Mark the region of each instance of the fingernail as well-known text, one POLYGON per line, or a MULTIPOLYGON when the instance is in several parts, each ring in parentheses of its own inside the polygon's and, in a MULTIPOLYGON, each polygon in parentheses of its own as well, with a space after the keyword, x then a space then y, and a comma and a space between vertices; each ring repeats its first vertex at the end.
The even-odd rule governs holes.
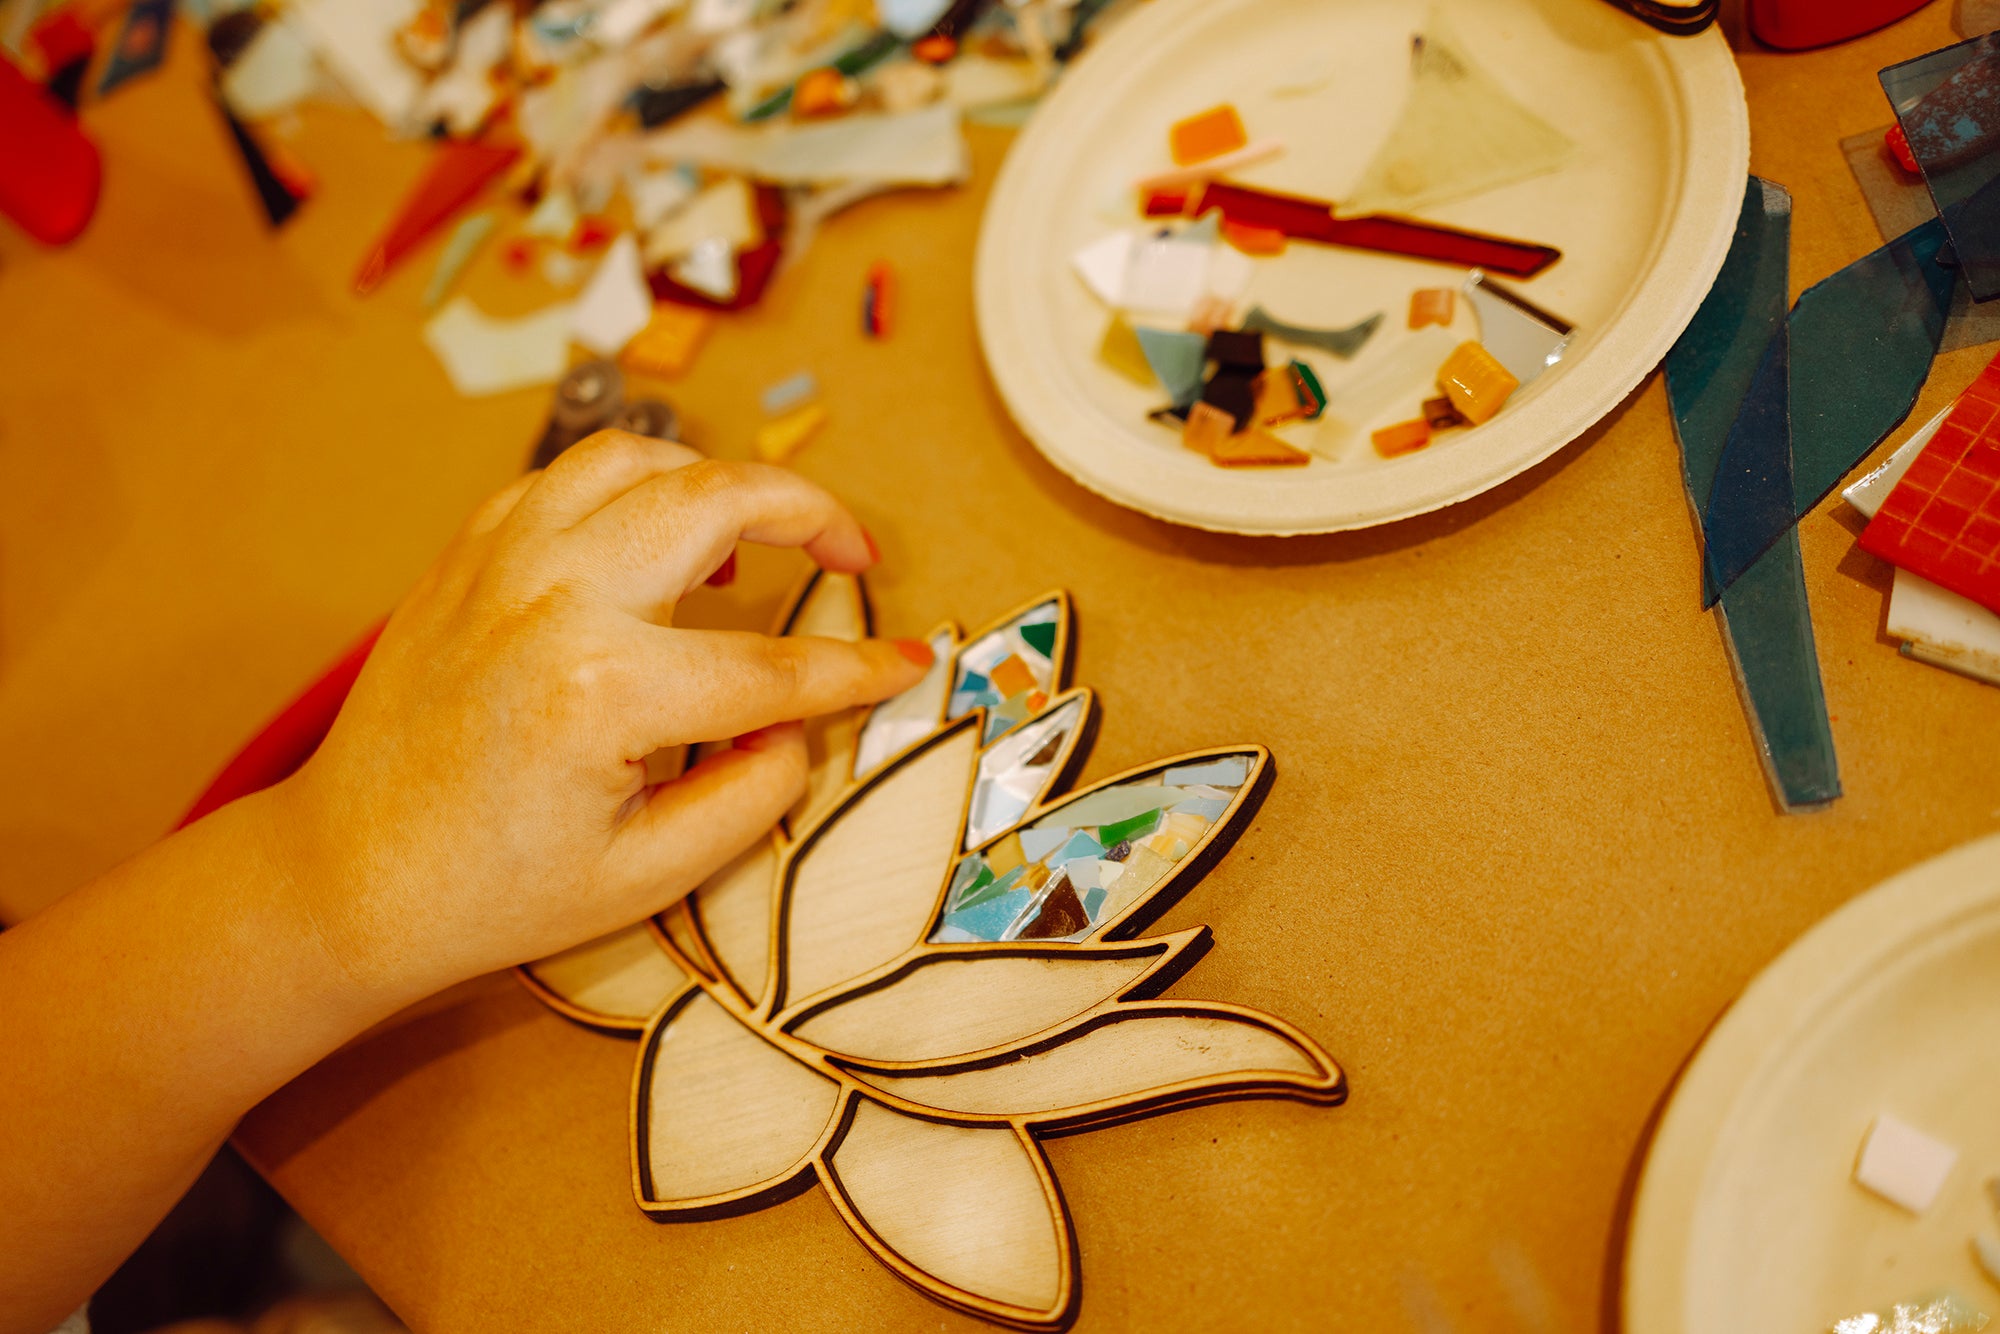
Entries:
POLYGON ((934 660, 934 655, 928 644, 921 640, 911 639, 896 639, 891 641, 896 650, 914 665, 927 668, 931 666, 934 660))
POLYGON ((872 563, 879 563, 881 559, 880 549, 872 534, 864 527, 861 531, 872 563))
POLYGON ((732 550, 722 563, 706 580, 707 585, 713 587, 726 587, 733 583, 736 577, 737 569, 736 553, 732 550))

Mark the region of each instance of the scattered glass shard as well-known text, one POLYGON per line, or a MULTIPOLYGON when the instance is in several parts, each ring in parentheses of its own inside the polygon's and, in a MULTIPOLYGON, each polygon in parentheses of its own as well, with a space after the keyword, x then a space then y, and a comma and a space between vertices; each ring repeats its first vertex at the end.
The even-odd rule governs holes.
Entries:
POLYGON ((1198 210, 1220 209, 1225 223, 1277 231, 1290 238, 1491 270, 1519 277, 1532 277, 1562 257, 1558 249, 1545 245, 1381 214, 1336 218, 1332 203, 1306 197, 1280 194, 1225 182, 1212 182, 1205 188, 1198 210))
POLYGON ((1448 288, 1436 289, 1418 289, 1412 292, 1408 315, 1408 327, 1413 330, 1432 325, 1448 326, 1452 321, 1455 311, 1455 290, 1448 288))
POLYGON ((1209 378, 1202 389, 1200 402, 1225 412, 1232 420, 1234 431, 1241 432, 1250 425, 1256 409, 1256 381, 1261 371, 1248 367, 1223 365, 1209 378))
POLYGON ((1497 283, 1481 271, 1475 271, 1466 278, 1461 288, 1480 323, 1480 342, 1524 387, 1561 360, 1573 335, 1574 326, 1497 283))
POLYGON ((1265 366, 1261 334, 1253 329, 1240 330, 1218 330, 1209 335, 1205 351, 1208 358, 1214 360, 1221 366, 1239 369, 1260 370, 1265 366))
POLYGON ((487 316, 462 295, 454 298, 424 325, 423 335, 459 393, 469 396, 497 393, 532 385, 551 383, 561 377, 567 364, 573 308, 563 302, 526 317, 503 321, 487 316))
MULTIPOLYGON (((314 51, 296 26, 280 18, 264 22, 248 45, 222 72, 217 85, 233 114, 254 122, 283 114, 297 106, 322 84, 314 51)), ((131 12, 136 15, 143 6, 135 6, 131 12)))
POLYGON ((164 58, 168 29, 174 6, 174 0, 134 0, 127 10, 124 22, 99 82, 97 95, 101 98, 127 80, 156 68, 164 58))
POLYGON ((1072 799, 982 852, 969 853, 958 862, 930 939, 937 942, 1030 939, 1078 940, 1102 929, 1153 891, 1202 840, 1249 778, 1248 757, 1230 756, 1202 764, 1162 770, 1072 799))
POLYGON ((899 751, 931 735, 943 718, 948 686, 953 678, 952 653, 956 637, 950 629, 942 629, 928 639, 934 662, 920 681, 902 693, 875 705, 862 723, 855 748, 854 775, 857 779, 868 776, 899 751))
POLYGON ((638 246, 633 234, 626 231, 610 246, 573 308, 573 336, 580 344, 602 357, 615 357, 634 336, 647 327, 654 305, 641 268, 638 246))
POLYGON ((1448 396, 1442 395, 1422 401, 1421 409, 1424 419, 1433 432, 1467 425, 1467 419, 1460 415, 1448 396))
POLYGON ((691 252, 706 241, 721 241, 729 251, 756 244, 764 238, 750 184, 740 177, 727 177, 697 194, 683 206, 672 212, 645 235, 645 259, 650 266, 665 264, 691 252))
POLYGON ((647 170, 636 168, 626 173, 624 179, 625 192, 631 205, 634 224, 642 231, 650 231, 670 215, 692 200, 699 191, 699 176, 688 166, 647 170))
POLYGON ((1984 680, 2000 683, 2000 615, 1903 568, 1895 571, 1884 627, 1889 636, 1908 642, 1911 655, 1944 665, 1984 680))
POLYGON ((486 184, 516 161, 521 153, 517 147, 479 142, 446 140, 439 145, 424 172, 382 234, 369 247, 352 283, 357 293, 366 294, 379 285, 389 270, 433 230, 466 206, 486 184))
POLYGON ((673 281, 718 303, 726 303, 735 299, 740 291, 741 280, 736 249, 723 238, 709 238, 699 242, 691 249, 668 265, 667 274, 673 281))
POLYGON ((1221 236, 1231 247, 1247 256, 1267 257, 1283 254, 1288 240, 1283 231, 1230 221, 1222 225, 1221 236))
POLYGON ((1190 240, 1170 231, 1163 231, 1134 240, 1122 284, 1119 304, 1129 309, 1183 319, 1206 290, 1206 277, 1213 245, 1200 239, 1190 240))
POLYGON ((1013 825, 1048 789, 1057 774, 1059 762, 1069 750, 1069 742, 1084 723, 1087 697, 1080 695, 1049 709, 989 746, 979 757, 963 845, 969 848, 979 845, 1013 825))
POLYGON ((816 378, 809 370, 802 370, 766 386, 759 394, 760 407, 767 416, 777 416, 818 396, 819 388, 816 378))
POLYGON ((886 260, 876 260, 870 264, 864 279, 861 322, 864 335, 872 339, 886 339, 892 334, 895 322, 897 284, 894 269, 886 260))
POLYGON ((1360 438, 1366 429, 1385 413, 1402 408, 1399 419, 1410 416, 1422 399, 1434 394, 1437 370, 1461 340, 1443 328, 1431 327, 1401 337, 1357 367, 1353 374, 1330 390, 1321 425, 1313 440, 1314 451, 1336 459, 1360 438))
POLYGON ((441 252, 423 296, 424 309, 435 309, 449 292, 466 266, 493 232, 497 224, 497 216, 488 210, 465 218, 454 230, 441 252))
POLYGON ((970 153, 961 128, 959 109, 946 100, 896 115, 859 111, 836 119, 805 125, 739 126, 718 118, 690 118, 647 136, 647 154, 655 160, 682 162, 744 174, 777 184, 824 184, 866 179, 911 186, 933 187, 961 183, 970 172, 970 153))
POLYGON ((1304 466, 1310 462, 1310 454, 1291 445, 1261 428, 1251 427, 1228 436, 1216 444, 1211 454, 1212 460, 1220 466, 1232 467, 1304 466))
POLYGON ((1142 195, 1154 191, 1188 187, 1213 180, 1219 176, 1276 158, 1284 152, 1285 146, 1283 140, 1272 138, 1258 141, 1195 164, 1156 172, 1134 180, 1132 188, 1142 195))
POLYGON ((1435 8, 1412 41, 1411 83, 1407 101, 1393 130, 1342 204, 1348 210, 1410 212, 1473 195, 1562 168, 1575 153, 1575 144, 1564 134, 1518 101, 1471 59, 1435 8))
POLYGON ((1140 325, 1134 331, 1154 375, 1167 391, 1174 406, 1183 408, 1197 400, 1201 394, 1207 337, 1198 333, 1166 330, 1140 325))
POLYGON ((270 226, 278 227, 288 220, 312 191, 312 180, 288 153, 275 146, 268 146, 218 97, 215 104, 226 125, 270 226))
POLYGON ((1186 166, 1214 158, 1243 147, 1249 142, 1239 114, 1234 106, 1225 103, 1175 122, 1169 128, 1169 145, 1172 158, 1176 166, 1186 166))
POLYGON ((1299 346, 1318 348, 1345 359, 1353 357, 1368 340, 1379 326, 1384 317, 1382 312, 1377 312, 1350 326, 1340 329, 1317 329, 1291 324, 1276 318, 1262 307, 1253 305, 1243 321, 1243 328, 1263 332, 1299 346))
POLYGON ((1076 251, 1071 257, 1072 268, 1087 288, 1108 306, 1117 307, 1124 305, 1125 278, 1130 265, 1136 234, 1130 229, 1109 234, 1076 251))
POLYGON ((1300 402, 1306 410, 1304 416, 1309 420, 1318 420, 1324 412, 1327 402, 1327 394, 1317 375, 1307 363, 1293 358, 1287 368, 1300 402))
POLYGON ((1993 360, 1956 400, 1944 422, 1896 483, 1859 539, 1860 548, 1992 610, 2000 610, 2000 358, 1993 360))
POLYGON ((1371 436, 1371 442, 1377 454, 1384 458, 1391 458, 1414 452, 1427 446, 1430 442, 1431 429, 1428 419, 1420 417, 1374 431, 1371 436))
MULTIPOLYGON (((1683 462, 1683 480, 1696 515, 1705 514, 1725 444, 1776 332, 1785 325, 1788 284, 1790 198, 1781 187, 1751 176, 1730 250, 1714 286, 1665 360, 1666 381, 1683 462)), ((1841 787, 1816 654, 1796 530, 1791 528, 1721 598, 1720 613, 1725 643, 1771 788, 1786 811, 1814 808, 1840 796, 1841 787)))
POLYGON ((1839 271, 1803 292, 1784 327, 1782 355, 1789 359, 1789 375, 1779 374, 1776 351, 1753 385, 1745 410, 1766 423, 1790 421, 1790 445, 1769 430, 1731 431, 1704 514, 1708 603, 1818 502, 1908 414, 1937 350, 1954 279, 1937 259, 1945 231, 1934 219, 1839 271), (1789 389, 1789 413, 1771 405, 1774 396, 1789 389))
POLYGON ((417 7, 408 0, 298 0, 288 11, 309 33, 321 62, 353 96, 391 130, 404 129, 422 86, 417 70, 401 55, 394 37, 417 7))
POLYGON ((1939 212, 1973 298, 1983 301, 2000 294, 2000 35, 1988 34, 1882 69, 1879 78, 1939 212))
POLYGON ((1868 518, 1873 518, 1890 492, 1951 412, 1949 405, 1915 431, 1893 451, 1889 458, 1856 482, 1843 489, 1842 496, 1849 505, 1868 518))
POLYGON ((1477 425, 1490 420, 1519 386, 1519 380, 1476 340, 1461 343, 1439 368, 1438 383, 1460 415, 1477 425))
POLYGON ((1189 406, 1182 428, 1182 442, 1185 447, 1213 460, 1218 448, 1235 431, 1235 420, 1226 410, 1204 402, 1197 402, 1189 406))
MULTIPOLYGON (((988 745, 1046 705, 1048 697, 1056 689, 1055 639, 1060 610, 1054 599, 1036 605, 1020 616, 966 644, 956 657, 952 690, 947 703, 946 722, 963 716, 976 707, 988 709, 983 740, 988 745), (1025 672, 1025 688, 1003 693, 992 675, 1008 659, 1017 659, 1025 672)), ((1013 678, 1010 683, 1020 687, 1024 678, 1013 678)))
POLYGON ((1829 1334, 1977 1334, 1988 1326, 1988 1318, 1951 1294, 1894 1304, 1885 1312, 1865 1312, 1838 1320, 1830 1329, 1829 1334))
POLYGON ((763 425, 755 433, 754 444, 758 454, 766 463, 781 463, 788 461, 825 422, 828 414, 823 404, 810 403, 763 425))
POLYGON ((704 311, 684 306, 662 303, 654 306, 648 324, 628 342, 620 356, 620 363, 634 372, 663 379, 678 377, 691 365, 713 318, 704 311))
MULTIPOLYGON (((1920 174, 1903 175, 1890 163, 1882 148, 1880 133, 1864 133, 1841 139, 1840 147, 1870 209, 1882 241, 1890 241, 1937 214, 1920 174)), ((1938 350, 1946 352, 2000 340, 2000 302, 1975 302, 1963 284, 1954 286, 1951 306, 1938 350)))
POLYGON ((1097 353, 1099 360, 1139 386, 1150 387, 1158 381, 1147 358, 1145 350, 1129 322, 1121 315, 1114 313, 1107 325, 1097 353))

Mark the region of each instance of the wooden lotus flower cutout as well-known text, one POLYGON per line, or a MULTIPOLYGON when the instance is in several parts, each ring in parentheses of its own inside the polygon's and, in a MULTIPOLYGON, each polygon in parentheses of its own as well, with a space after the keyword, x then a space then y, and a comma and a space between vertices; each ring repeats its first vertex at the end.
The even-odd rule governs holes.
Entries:
MULTIPOLYGON (((1070 625, 1066 597, 1053 593, 963 643, 950 625, 931 636, 938 663, 922 683, 861 716, 815 726, 813 790, 777 832, 653 922, 523 969, 530 986, 561 1011, 597 1028, 641 1034, 633 1107, 635 1188, 640 1206, 658 1219, 700 1218, 752 1209, 821 1183, 851 1230, 893 1271, 938 1302, 1029 1330, 1061 1328, 1080 1301, 1074 1235, 1042 1138, 1198 1102, 1272 1094, 1334 1104, 1345 1096, 1341 1071, 1315 1041, 1274 1017, 1228 1004, 1159 998, 1209 945, 1205 926, 1149 938, 1139 934, 1203 875, 1245 825, 1272 778, 1268 752, 1249 745, 1181 755, 1057 796, 1087 746, 1096 706, 1088 689, 1065 690, 1070 625)), ((851 578, 819 575, 798 598, 780 631, 859 636, 869 627, 864 594, 851 578)))

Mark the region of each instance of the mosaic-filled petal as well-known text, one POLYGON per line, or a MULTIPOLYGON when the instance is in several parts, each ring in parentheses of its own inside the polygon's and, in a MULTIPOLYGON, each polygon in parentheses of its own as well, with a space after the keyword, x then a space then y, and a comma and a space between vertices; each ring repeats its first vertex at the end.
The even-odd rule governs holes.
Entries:
POLYGON ((858 780, 877 770, 886 760, 936 730, 942 722, 947 691, 952 678, 952 651, 956 637, 948 627, 933 634, 928 643, 935 657, 932 666, 915 686, 873 707, 862 724, 855 748, 853 774, 858 780))
POLYGON ((964 845, 974 847, 1013 825, 1048 788, 1086 715, 1087 698, 1080 694, 1041 715, 1000 739, 981 755, 967 822, 964 845))
POLYGON ((990 743, 1045 707, 1049 697, 1058 687, 1055 657, 1061 611, 1060 600, 1052 597, 965 645, 958 654, 946 714, 947 720, 959 718, 977 707, 989 710, 983 740, 990 743))

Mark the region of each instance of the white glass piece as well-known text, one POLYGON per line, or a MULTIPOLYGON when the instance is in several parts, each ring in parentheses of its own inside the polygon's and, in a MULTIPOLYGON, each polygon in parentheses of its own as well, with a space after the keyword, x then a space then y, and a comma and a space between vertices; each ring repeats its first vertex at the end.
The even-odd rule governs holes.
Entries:
POLYGON ((1171 317, 1177 322, 1182 321, 1203 293, 1213 245, 1200 240, 1188 240, 1171 232, 1146 236, 1134 241, 1123 283, 1121 304, 1129 310, 1171 317))
POLYGON ((1932 1204, 1957 1160, 1958 1150, 1889 1114, 1879 1113, 1863 1144, 1853 1177, 1859 1184, 1914 1214, 1921 1214, 1932 1204))
POLYGON ((455 297, 425 324, 422 334, 459 393, 470 396, 498 393, 533 385, 553 383, 566 371, 572 318, 571 303, 560 303, 519 319, 499 320, 486 315, 463 296, 455 297))
POLYGON ((854 759, 854 776, 859 779, 874 771, 890 757, 938 729, 943 719, 947 685, 951 674, 954 637, 948 629, 933 635, 929 642, 935 660, 919 683, 873 708, 862 725, 854 759))
POLYGON ((1898 482, 1949 415, 1952 405, 1948 405, 1910 435, 1883 463, 1843 490, 1842 495, 1848 504, 1867 517, 1872 518, 1898 482))
MULTIPOLYGON (((621 233, 605 254, 573 309, 573 334, 577 342, 602 357, 614 357, 650 320, 653 307, 652 296, 642 271, 638 246, 631 232, 621 233)), ((733 260, 729 272, 734 279, 733 260)))
POLYGON ((759 243, 762 239, 756 218, 754 201, 750 186, 741 178, 731 177, 702 191, 681 208, 673 212, 647 233, 644 256, 649 264, 661 265, 687 255, 705 242, 719 241, 731 250, 759 243))
POLYGON ((1070 735, 1081 725, 1086 698, 1078 696, 1014 730, 989 747, 981 754, 965 837, 966 848, 980 844, 1014 824, 1049 784, 1070 735))
POLYGON ((942 101, 900 115, 859 112, 821 123, 739 126, 710 118, 688 119, 646 135, 647 155, 655 160, 686 161, 713 168, 741 172, 778 184, 820 184, 868 179, 914 186, 939 186, 960 183, 970 174, 970 157, 956 107, 942 101))
POLYGON ((1478 317, 1481 343, 1524 387, 1563 358, 1574 330, 1566 323, 1527 307, 1523 300, 1499 288, 1476 268, 1468 275, 1461 289, 1478 317))
POLYGON ((1071 256, 1072 267, 1087 288, 1102 301, 1113 308, 1123 305, 1125 277, 1129 267, 1135 238, 1131 230, 1122 230, 1107 235, 1081 248, 1071 256))
POLYGON ((405 59, 396 44, 396 33, 415 17, 420 7, 416 0, 299 0, 289 11, 314 41, 320 59, 350 93, 391 130, 404 129, 422 85, 415 67, 405 59))
POLYGON ((1910 641, 1911 655, 1944 666, 1987 680, 2000 680, 2000 614, 1900 567, 1895 572, 1885 628, 1891 636, 1910 641))
POLYGON ((684 286, 721 302, 733 300, 737 294, 739 283, 734 250, 728 241, 719 238, 710 238, 699 242, 684 255, 669 266, 669 276, 684 286))
POLYGON ((566 187, 554 186, 547 189, 523 221, 520 230, 523 235, 543 237, 566 242, 573 232, 578 220, 578 212, 572 195, 566 187))

